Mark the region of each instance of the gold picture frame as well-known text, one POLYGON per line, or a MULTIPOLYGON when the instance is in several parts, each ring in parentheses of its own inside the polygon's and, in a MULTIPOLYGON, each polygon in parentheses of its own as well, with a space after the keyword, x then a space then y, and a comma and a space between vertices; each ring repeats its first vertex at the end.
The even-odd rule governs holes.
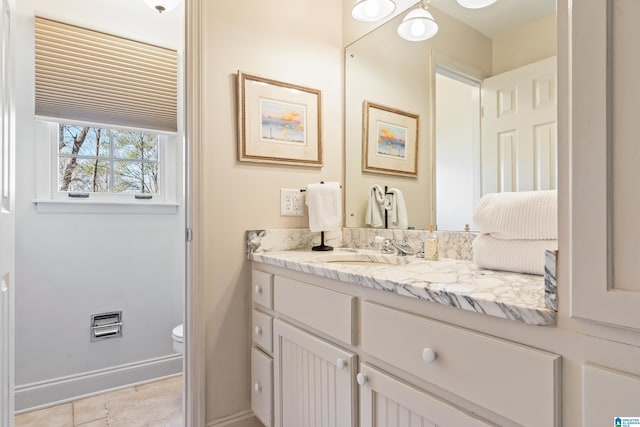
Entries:
POLYGON ((321 120, 321 91, 319 90, 283 82, 238 71, 237 87, 238 101, 238 155, 239 161, 321 167, 323 163, 321 120))
POLYGON ((417 177, 418 157, 418 135, 419 115, 394 108, 371 102, 365 100, 363 106, 363 152, 362 171, 404 176, 417 177))

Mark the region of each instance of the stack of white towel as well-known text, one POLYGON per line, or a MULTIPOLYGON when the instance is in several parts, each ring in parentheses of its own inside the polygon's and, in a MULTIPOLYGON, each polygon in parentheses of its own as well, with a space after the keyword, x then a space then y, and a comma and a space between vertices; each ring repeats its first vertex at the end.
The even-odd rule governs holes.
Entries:
POLYGON ((480 267, 490 269, 544 275, 545 250, 557 250, 558 243, 557 216, 557 190, 543 191, 510 192, 488 194, 482 197, 476 210, 473 219, 481 234, 473 241, 473 261, 480 267))
POLYGON ((365 223, 374 227, 384 227, 384 217, 386 211, 387 219, 399 229, 407 229, 408 225, 408 216, 403 194, 398 188, 389 188, 386 193, 380 185, 371 186, 365 218, 365 223))

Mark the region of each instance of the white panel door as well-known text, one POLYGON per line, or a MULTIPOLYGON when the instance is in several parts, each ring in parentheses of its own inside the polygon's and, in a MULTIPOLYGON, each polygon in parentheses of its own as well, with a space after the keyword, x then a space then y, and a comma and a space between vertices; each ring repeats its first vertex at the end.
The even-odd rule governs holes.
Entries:
POLYGON ((551 57, 489 78, 482 82, 482 100, 483 108, 481 159, 482 167, 482 194, 496 192, 556 189, 557 181, 557 130, 557 84, 556 57, 551 57))
POLYGON ((274 353, 274 391, 275 427, 339 427, 356 426, 355 372, 357 368, 355 355, 277 319, 274 323, 275 348, 274 353))
POLYGON ((14 340, 13 314, 14 300, 13 288, 15 225, 15 221, 13 212, 14 140, 14 108, 12 94, 12 74, 11 69, 13 50, 12 27, 13 23, 12 18, 13 3, 8 0, 2 0, 2 13, 0 17, 0 29, 1 33, 0 50, 0 385, 0 426, 9 427, 13 425, 14 398, 13 356, 14 340))
POLYGON ((492 425, 448 404, 433 396, 393 378, 376 369, 361 363, 357 381, 361 384, 360 393, 360 425, 370 427, 456 427, 460 426, 471 427, 486 427, 492 425))
POLYGON ((640 3, 636 0, 617 0, 610 2, 595 0, 585 0, 573 3, 571 31, 571 102, 570 161, 570 188, 567 194, 571 202, 569 258, 571 271, 571 312, 572 316, 640 330, 640 271, 638 267, 638 245, 640 234, 637 224, 640 201, 638 186, 640 179, 640 145, 638 141, 638 127, 640 88, 637 77, 640 73, 640 57, 632 53, 637 51, 638 29, 637 23, 640 18, 640 3))

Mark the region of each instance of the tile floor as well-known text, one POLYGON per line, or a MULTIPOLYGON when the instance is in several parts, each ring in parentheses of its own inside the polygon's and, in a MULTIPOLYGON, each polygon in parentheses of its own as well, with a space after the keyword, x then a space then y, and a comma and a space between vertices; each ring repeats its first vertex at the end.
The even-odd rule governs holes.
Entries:
MULTIPOLYGON (((20 414, 15 417, 15 427, 108 427, 106 409, 106 404, 109 399, 121 395, 134 394, 141 391, 147 391, 156 388, 160 394, 167 386, 182 381, 182 374, 158 381, 99 395, 44 409, 32 412, 20 414)), ((141 420, 140 426, 148 425, 141 420)))

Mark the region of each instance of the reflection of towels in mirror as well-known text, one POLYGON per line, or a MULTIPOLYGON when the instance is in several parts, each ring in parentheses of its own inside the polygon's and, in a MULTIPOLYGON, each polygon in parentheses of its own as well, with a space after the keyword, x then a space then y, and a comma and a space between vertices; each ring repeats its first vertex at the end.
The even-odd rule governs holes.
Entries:
POLYGON ((386 194, 381 185, 372 185, 370 189, 369 196, 365 218, 365 223, 373 227, 383 227, 385 211, 387 211, 390 222, 395 225, 399 229, 406 229, 408 226, 408 219, 406 206, 402 192, 396 188, 389 189, 386 194))
POLYGON ((365 223, 373 227, 384 227, 384 206, 386 197, 383 188, 379 185, 372 185, 370 189, 366 213, 365 216, 365 223))
POLYGON ((407 211, 403 195, 400 189, 394 188, 390 188, 388 192, 391 199, 391 208, 389 209, 391 222, 396 225, 398 229, 407 229, 408 225, 408 218, 407 211))
POLYGON ((338 231, 340 226, 341 214, 341 207, 340 184, 337 182, 327 182, 325 183, 309 184, 306 189, 306 204, 308 208, 309 220, 309 228, 311 232, 326 231, 338 231))

